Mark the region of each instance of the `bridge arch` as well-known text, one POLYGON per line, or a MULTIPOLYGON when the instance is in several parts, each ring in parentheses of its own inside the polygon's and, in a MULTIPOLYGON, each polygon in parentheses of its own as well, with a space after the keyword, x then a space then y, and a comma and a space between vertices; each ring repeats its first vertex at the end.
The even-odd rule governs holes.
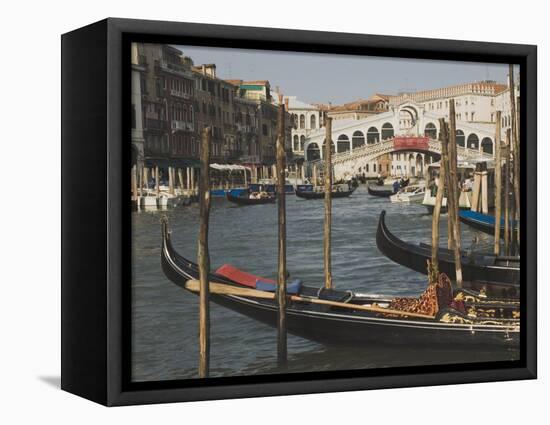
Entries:
POLYGON ((428 122, 430 123, 427 123, 424 129, 424 136, 434 140, 437 139, 437 129, 436 125, 432 122, 428 122))
POLYGON ((491 138, 487 137, 486 137, 482 139, 481 144, 481 148, 482 152, 489 154, 493 154, 494 150, 493 142, 491 138))
POLYGON ((394 129, 392 124, 388 122, 387 122, 382 125, 381 136, 381 140, 383 140, 390 139, 394 137, 394 129))
POLYGON ((352 149, 365 145, 365 137, 362 131, 357 130, 353 133, 352 138, 352 149))
POLYGON ((317 143, 314 142, 309 144, 307 149, 306 156, 306 160, 309 161, 314 161, 320 159, 320 152, 319 147, 317 143))
POLYGON ((342 134, 338 137, 337 144, 337 148, 336 152, 340 153, 343 152, 349 151, 351 147, 350 146, 350 141, 348 136, 344 134, 342 134))
POLYGON ((418 121, 419 114, 417 108, 409 104, 401 107, 399 111, 399 118, 400 130, 409 130, 415 127, 418 121))
POLYGON ((458 146, 465 147, 465 135, 463 131, 459 129, 457 129, 456 132, 456 142, 458 146))
POLYGON ((467 141, 467 146, 470 150, 471 149, 479 150, 479 138, 476 133, 472 133, 468 136, 467 141))
POLYGON ((373 126, 368 128, 367 133, 367 144, 372 144, 376 143, 380 141, 380 134, 377 128, 373 126))

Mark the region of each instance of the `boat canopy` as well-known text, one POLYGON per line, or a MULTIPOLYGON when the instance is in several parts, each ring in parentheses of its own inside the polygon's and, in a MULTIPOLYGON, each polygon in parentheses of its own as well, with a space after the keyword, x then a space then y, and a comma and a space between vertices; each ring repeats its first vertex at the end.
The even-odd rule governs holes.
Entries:
POLYGON ((248 167, 246 167, 241 165, 225 164, 219 164, 213 163, 215 164, 210 164, 210 168, 215 169, 221 171, 249 171, 252 170, 248 167))
MULTIPOLYGON (((487 163, 487 168, 489 169, 493 169, 494 167, 494 160, 458 160, 457 163, 457 168, 462 169, 470 169, 475 170, 478 163, 483 163, 483 162, 487 163)), ((440 168, 442 162, 438 161, 430 164, 428 164, 428 168, 440 168)))

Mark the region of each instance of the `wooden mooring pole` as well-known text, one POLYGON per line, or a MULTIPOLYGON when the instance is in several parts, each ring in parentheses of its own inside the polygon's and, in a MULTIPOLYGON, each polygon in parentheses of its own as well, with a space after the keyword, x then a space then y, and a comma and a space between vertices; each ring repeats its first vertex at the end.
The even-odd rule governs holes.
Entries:
POLYGON ((173 195, 174 195, 174 184, 173 171, 174 171, 173 167, 169 166, 168 169, 169 187, 169 193, 173 195))
POLYGON ((461 261, 461 240, 459 214, 459 205, 460 193, 458 183, 457 158, 456 137, 456 131, 455 108, 454 99, 450 99, 449 127, 448 131, 443 131, 443 136, 446 136, 448 141, 448 160, 449 164, 448 168, 449 172, 448 184, 448 219, 451 223, 452 247, 454 254, 455 266, 456 284, 458 288, 462 288, 463 283, 461 261))
POLYGON ((210 352, 210 326, 209 301, 210 295, 208 274, 210 269, 210 261, 208 243, 209 215, 210 207, 210 181, 209 177, 210 159, 211 127, 207 127, 202 131, 201 150, 200 154, 201 164, 201 169, 199 191, 200 192, 199 199, 200 221, 198 248, 198 260, 200 285, 199 308, 199 378, 205 378, 209 376, 210 352))
POLYGON ((501 154, 501 111, 496 111, 495 143, 495 217, 494 240, 494 253, 496 256, 500 256, 500 233, 502 210, 501 212, 502 202, 501 198, 502 192, 502 180, 501 167, 502 163, 501 154))
POLYGON ((432 218, 432 239, 431 260, 429 274, 429 281, 432 285, 436 283, 439 275, 438 262, 439 234, 440 213, 444 194, 444 190, 446 175, 446 168, 448 163, 447 156, 447 127, 444 119, 442 117, 439 122, 441 128, 440 135, 442 150, 436 197, 434 207, 432 218), (445 137, 443 137, 443 132, 445 132, 445 137))
POLYGON ((480 192, 481 200, 481 210, 483 214, 488 214, 489 210, 488 209, 488 178, 487 163, 481 163, 482 168, 481 175, 481 194, 480 192))
POLYGON ((325 280, 324 285, 326 289, 332 289, 331 253, 331 232, 332 210, 332 127, 332 118, 327 116, 324 121, 325 121, 326 136, 324 159, 325 168, 324 171, 325 195, 324 200, 325 204, 324 219, 324 274, 325 280))
POLYGON ((510 167, 510 129, 508 129, 506 133, 505 142, 506 149, 505 150, 505 172, 504 195, 504 253, 506 256, 510 255, 510 215, 510 167))
POLYGON ((317 168, 316 164, 313 164, 313 168, 312 175, 313 182, 312 182, 314 187, 317 186, 317 168))
POLYGON ((513 162, 513 182, 515 206, 515 215, 511 218, 513 223, 515 218, 515 226, 512 226, 513 235, 517 235, 516 243, 519 250, 520 236, 519 228, 520 216, 520 153, 519 131, 517 123, 516 102, 513 64, 509 64, 510 103, 511 109, 511 143, 513 162))
POLYGON ((137 204, 139 196, 138 191, 138 183, 137 168, 137 164, 134 164, 132 167, 131 179, 132 193, 132 200, 136 202, 137 204))
POLYGON ((471 210, 476 212, 479 211, 480 196, 481 188, 481 174, 479 162, 476 166, 474 173, 474 179, 472 192, 471 205, 471 210))
POLYGON ((160 171, 158 165, 156 165, 155 168, 155 188, 157 200, 160 196, 160 171))
POLYGON ((277 358, 279 367, 285 367, 287 363, 287 340, 286 317, 286 222, 285 169, 286 168, 285 135, 285 109, 282 99, 282 95, 279 95, 278 128, 278 135, 276 143, 276 164, 277 186, 278 220, 278 266, 277 289, 277 299, 278 311, 277 330, 278 334, 277 345, 277 358))

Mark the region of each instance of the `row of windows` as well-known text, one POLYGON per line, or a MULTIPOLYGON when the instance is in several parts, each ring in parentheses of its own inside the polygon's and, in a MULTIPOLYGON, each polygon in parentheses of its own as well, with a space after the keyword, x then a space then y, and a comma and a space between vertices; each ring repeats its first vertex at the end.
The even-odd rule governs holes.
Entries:
MULTIPOLYGON (((191 80, 183 79, 184 80, 176 79, 171 79, 170 82, 170 86, 171 90, 174 90, 178 92, 183 93, 190 95, 194 94, 193 93, 193 83, 191 80)), ((165 89, 165 79, 163 78, 161 79, 163 80, 162 84, 165 89)))
MULTIPOLYGON (((303 113, 298 116, 297 114, 293 114, 293 118, 294 128, 296 129, 300 128, 301 129, 305 129, 306 127, 306 117, 303 113)), ((317 127, 317 119, 316 115, 311 115, 310 118, 310 129, 316 129, 317 127)), ((320 121, 319 124, 321 124, 320 121)))
POLYGON ((187 105, 176 104, 171 106, 171 118, 172 120, 189 122, 190 123, 194 121, 193 114, 193 106, 187 107, 187 105))
POLYGON ((213 80, 205 79, 196 80, 197 89, 208 92, 213 96, 217 96, 224 102, 230 102, 231 98, 231 94, 232 90, 228 88, 222 87, 221 84, 213 80))
POLYGON ((303 151, 304 147, 305 140, 305 136, 303 135, 302 134, 299 138, 298 135, 294 135, 293 140, 293 151, 303 151))
MULTIPOLYGON (((475 117, 475 112, 470 112, 472 113, 465 112, 464 115, 466 121, 470 120, 473 121, 475 117)), ((457 120, 462 120, 462 113, 457 113, 455 116, 457 120)), ((492 117, 492 114, 491 115, 492 117)))
MULTIPOLYGON (((445 101, 432 102, 428 104, 428 109, 431 110, 446 108, 446 109, 449 108, 449 100, 445 100, 445 101)), ((472 97, 469 102, 467 98, 463 101, 465 106, 471 105, 475 105, 474 99, 472 97)), ((456 99, 455 104, 456 107, 460 107, 462 105, 461 100, 457 100, 456 99)), ((491 99, 491 106, 494 106, 494 99, 491 99)))
POLYGON ((198 155, 198 145, 196 142, 195 138, 190 136, 186 134, 176 134, 172 136, 172 153, 180 155, 198 155))

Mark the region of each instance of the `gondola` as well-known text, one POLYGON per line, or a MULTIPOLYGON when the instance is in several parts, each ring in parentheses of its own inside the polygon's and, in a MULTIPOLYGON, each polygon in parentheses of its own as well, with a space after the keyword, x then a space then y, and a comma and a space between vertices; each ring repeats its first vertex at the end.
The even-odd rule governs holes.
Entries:
MULTIPOLYGON (((308 190, 304 191, 296 190, 296 196, 305 199, 324 199, 325 195, 325 191, 320 191, 308 190)), ((331 194, 331 198, 342 198, 349 197, 355 190, 355 188, 352 188, 348 190, 343 190, 337 191, 333 190, 331 194)))
MULTIPOLYGON (((463 210, 459 212, 460 221, 472 227, 485 233, 490 235, 494 235, 495 231, 495 216, 493 215, 485 214, 468 210, 463 210)), ((504 226, 505 222, 503 217, 501 220, 500 237, 502 239, 504 239, 504 226)), ((517 232, 516 225, 515 221, 509 224, 514 227, 514 237, 517 232)))
POLYGON ((247 206, 252 205, 256 205, 273 203, 276 201, 276 197, 273 195, 268 195, 267 197, 254 199, 248 197, 248 192, 244 191, 241 195, 234 195, 230 192, 227 193, 227 199, 231 202, 235 203, 239 205, 245 205, 247 206))
MULTIPOLYGON (((326 290, 302 285, 299 296, 312 301, 296 302, 289 298, 287 305, 287 329, 289 333, 327 345, 356 345, 361 344, 425 346, 427 344, 451 347, 468 346, 482 346, 500 349, 507 347, 517 347, 519 343, 519 319, 510 318, 494 319, 475 319, 447 308, 440 310, 435 318, 426 319, 422 318, 398 317, 346 308, 315 304, 313 300, 328 299, 359 306, 376 304, 382 306, 392 300, 386 298, 355 294, 349 291, 326 290)), ((210 301, 273 327, 277 327, 277 305, 275 300, 232 294, 211 292, 210 301)), ((199 279, 198 266, 176 252, 172 245, 166 221, 163 221, 161 263, 165 275, 175 284, 195 294, 197 290, 190 289, 187 281, 199 279)), ((253 275, 237 271, 235 277, 231 278, 221 272, 227 264, 209 275, 209 281, 219 283, 230 288, 243 288, 251 284, 245 280, 253 275)), ((513 312, 517 311, 518 305, 499 300, 496 305, 490 305, 491 311, 507 311, 514 317, 513 312)))
MULTIPOLYGON (((518 297, 520 282, 520 262, 519 257, 497 257, 493 255, 473 254, 462 252, 462 261, 463 287, 478 291, 485 291, 489 296, 510 297, 518 297)), ((427 262, 431 257, 431 246, 426 244, 416 244, 405 242, 398 238, 389 231, 385 223, 385 211, 381 211, 379 220, 376 239, 378 249, 390 259, 420 273, 427 274, 427 262)), ((439 271, 446 274, 454 281, 455 278, 454 252, 445 248, 439 248, 438 255, 439 271)))
POLYGON ((393 185, 374 185, 372 184, 367 186, 368 192, 369 194, 373 196, 384 197, 389 197, 396 193, 395 191, 394 193, 393 185))

